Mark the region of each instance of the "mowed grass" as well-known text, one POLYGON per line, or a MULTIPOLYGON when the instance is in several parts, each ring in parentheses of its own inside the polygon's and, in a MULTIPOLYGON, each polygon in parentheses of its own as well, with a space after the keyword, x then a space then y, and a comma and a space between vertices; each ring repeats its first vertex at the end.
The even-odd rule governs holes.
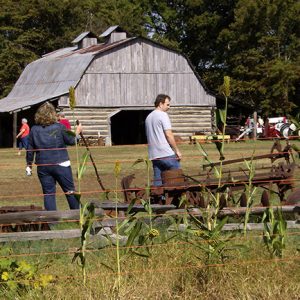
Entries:
MULTIPOLYGON (((32 204, 43 206, 43 200, 41 187, 37 176, 35 166, 33 169, 33 176, 29 177, 25 175, 25 170, 26 164, 24 151, 21 156, 16 155, 17 151, 14 149, 0 149, 0 183, 1 193, 0 200, 1 206, 8 205, 27 205, 32 204)), ((130 146, 98 147, 91 147, 91 152, 95 162, 101 179, 106 190, 115 190, 115 185, 114 166, 118 160, 121 164, 121 171, 120 178, 131 174, 135 174, 135 179, 132 185, 143 188, 147 185, 147 177, 146 164, 142 163, 132 166, 136 160, 142 158, 147 159, 147 149, 146 145, 132 145, 130 146)), ((233 143, 225 144, 225 156, 226 160, 270 153, 273 141, 246 141, 248 142, 233 143)), ((203 156, 196 146, 185 143, 180 145, 183 156, 181 163, 184 173, 199 179, 204 177, 199 177, 199 173, 203 173, 203 156)), ((100 200, 104 198, 104 194, 98 183, 92 163, 89 159, 87 167, 80 185, 80 189, 83 201, 100 200)), ((76 179, 77 167, 75 147, 69 147, 69 151, 74 177, 75 184, 78 190, 78 183, 76 179)), ((203 144, 203 146, 208 154, 211 161, 218 161, 219 155, 214 144, 203 144)), ((57 188, 57 203, 58 209, 68 209, 67 202, 59 186, 57 188)), ((254 162, 257 166, 270 166, 270 159, 259 160, 254 162)), ((299 170, 295 171, 295 187, 300 186, 299 181, 299 170)), ((79 159, 85 151, 85 147, 79 147, 79 159)), ((295 145, 300 145, 300 141, 292 141, 295 145)), ((246 166, 241 162, 240 166, 246 166)), ((235 164, 234 169, 239 165, 235 164)), ((282 141, 283 149, 285 145, 282 141)))
MULTIPOLYGON (((12 255, 30 262, 38 263, 45 268, 40 272, 51 274, 55 277, 55 282, 44 289, 42 293, 34 291, 21 299, 233 299, 299 299, 300 291, 300 260, 299 253, 300 243, 299 232, 290 230, 287 236, 287 246, 282 260, 271 259, 262 241, 262 232, 252 232, 245 236, 238 234, 232 238, 230 245, 243 244, 247 249, 243 251, 233 251, 224 263, 217 263, 209 267, 205 266, 205 256, 202 251, 183 241, 179 237, 165 244, 153 245, 150 259, 134 256, 130 257, 121 262, 122 275, 121 288, 118 295, 113 291, 116 278, 116 251, 114 247, 102 248, 98 241, 89 245, 90 251, 87 256, 88 279, 85 288, 82 283, 81 268, 75 263, 71 263, 74 252, 80 245, 79 239, 30 242, 17 242, 0 245, 11 247, 12 255), (103 265, 109 265, 111 270, 103 265)), ((35 204, 43 207, 41 187, 34 168, 32 177, 25 176, 25 155, 17 156, 15 149, 0 149, 0 169, 1 205, 26 205, 35 204)), ((147 149, 144 144, 135 146, 91 147, 91 152, 96 163, 101 178, 106 189, 115 190, 114 166, 116 161, 120 162, 122 167, 120 178, 134 173, 136 177, 134 185, 145 188, 147 180, 146 164, 133 165, 138 158, 147 158, 147 149)), ((248 141, 246 142, 225 144, 225 160, 269 153, 273 143, 269 141, 248 141)), ((195 145, 183 144, 179 146, 183 153, 182 166, 185 174, 197 176, 202 172, 203 158, 195 145)), ((86 201, 103 199, 103 195, 96 178, 93 167, 89 162, 81 184, 82 199, 86 201)), ((214 144, 203 144, 212 161, 218 161, 219 156, 214 144)), ((59 209, 67 209, 67 201, 58 187, 57 203, 59 209)), ((76 179, 76 158, 75 147, 69 147, 74 177, 76 179)), ((255 161, 257 166, 270 166, 270 160, 255 161)), ((299 168, 294 175, 295 187, 299 187, 299 168)), ((278 199, 274 193, 272 201, 279 204, 278 199)), ((85 148, 79 148, 80 155, 85 152, 85 148)), ((300 147, 300 141, 293 142, 300 147)))

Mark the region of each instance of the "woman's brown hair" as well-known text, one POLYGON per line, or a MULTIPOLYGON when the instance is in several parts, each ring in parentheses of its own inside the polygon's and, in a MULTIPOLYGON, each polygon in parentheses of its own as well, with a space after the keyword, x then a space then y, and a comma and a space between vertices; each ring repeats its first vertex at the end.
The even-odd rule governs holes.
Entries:
POLYGON ((47 102, 45 103, 39 107, 35 114, 35 123, 39 125, 45 126, 53 124, 57 122, 57 116, 56 111, 54 107, 51 103, 47 102))

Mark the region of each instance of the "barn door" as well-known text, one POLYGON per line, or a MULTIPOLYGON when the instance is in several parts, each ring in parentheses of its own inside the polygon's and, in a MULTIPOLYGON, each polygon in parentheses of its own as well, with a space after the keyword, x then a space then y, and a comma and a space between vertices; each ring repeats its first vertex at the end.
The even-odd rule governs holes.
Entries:
POLYGON ((145 131, 145 120, 148 115, 152 110, 122 110, 111 117, 111 136, 112 144, 115 145, 139 144, 143 144, 147 143, 145 131))

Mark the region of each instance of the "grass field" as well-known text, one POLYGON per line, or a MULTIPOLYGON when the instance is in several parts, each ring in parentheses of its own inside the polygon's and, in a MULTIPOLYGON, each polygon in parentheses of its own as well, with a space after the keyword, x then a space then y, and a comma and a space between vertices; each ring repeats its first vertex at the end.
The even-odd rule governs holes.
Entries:
MULTIPOLYGON (((299 252, 300 244, 299 231, 287 231, 286 248, 282 259, 271 259, 262 241, 262 233, 252 232, 245 236, 238 233, 230 238, 229 244, 232 248, 224 262, 217 261, 207 265, 206 255, 200 247, 196 247, 185 240, 184 234, 180 234, 169 242, 165 243, 162 235, 157 237, 149 259, 138 256, 122 256, 121 265, 121 288, 116 295, 114 288, 116 271, 115 247, 103 248, 97 241, 89 246, 90 251, 87 257, 87 268, 88 278, 86 286, 83 286, 80 266, 71 262, 74 253, 80 244, 78 239, 63 241, 58 240, 34 242, 19 242, 2 244, 1 248, 11 247, 11 257, 37 264, 43 267, 42 272, 53 275, 55 280, 42 291, 32 290, 20 298, 16 297, 10 299, 277 299, 299 299, 300 291, 299 279, 300 275, 300 259, 299 252), (244 245, 243 250, 233 250, 235 245, 244 245)), ((31 177, 25 176, 25 153, 18 157, 16 149, 0 149, 0 205, 27 205, 34 204, 43 206, 40 184, 34 169, 31 177)), ((146 187, 147 175, 145 163, 132 166, 138 158, 147 158, 147 149, 143 144, 134 146, 102 147, 90 148, 105 188, 111 190, 115 189, 114 165, 117 160, 121 163, 121 177, 134 173, 136 177, 135 186, 146 187)), ((225 160, 269 153, 272 146, 272 141, 249 141, 238 143, 225 144, 225 160)), ((182 166, 185 174, 196 176, 202 170, 203 158, 195 145, 183 144, 179 146, 183 153, 182 166)), ((89 163, 81 183, 82 201, 104 199, 98 183, 92 165, 89 163)), ((205 144, 204 147, 212 161, 217 161, 219 157, 214 144, 205 144)), ((67 203, 60 189, 58 189, 57 201, 59 209, 67 209, 67 203)), ((75 179, 76 177, 76 158, 75 147, 71 147, 69 150, 75 179)), ((295 187, 300 187, 299 168, 294 175, 295 187)), ((270 165, 269 159, 256 162, 257 165, 270 165)), ((272 202, 279 204, 278 198, 273 194, 272 202)), ((85 149, 79 148, 80 156, 85 149)), ((300 141, 293 142, 300 147, 300 141)), ((4 293, 1 299, 8 299, 4 293)), ((158 228, 162 233, 165 228, 158 228)))
MULTIPOLYGON (((0 171, 1 205, 26 205, 30 204, 43 205, 40 184, 34 167, 33 169, 33 176, 29 177, 25 176, 25 152, 20 156, 16 155, 17 151, 13 149, 0 149, 0 171)), ((139 187, 144 187, 147 183, 147 177, 146 166, 142 163, 132 166, 137 159, 147 157, 147 149, 145 145, 136 145, 134 146, 98 147, 91 147, 91 151, 101 178, 106 189, 111 190, 115 189, 114 167, 117 160, 121 163, 121 171, 120 178, 134 173, 136 177, 134 184, 139 187)), ((225 144, 225 156, 226 160, 251 156, 269 153, 273 143, 272 141, 249 141, 245 142, 225 144)), ((183 144, 180 147, 183 153, 183 158, 181 162, 182 168, 185 174, 190 175, 197 175, 202 169, 203 161, 203 157, 195 145, 183 144)), ((88 200, 103 199, 103 194, 97 181, 93 167, 89 160, 88 166, 81 183, 81 190, 84 200, 88 200)), ((208 153, 209 157, 212 161, 218 161, 219 156, 214 144, 204 144, 205 149, 208 153)), ((76 171, 77 167, 75 147, 70 147, 69 152, 71 160, 75 183, 76 183, 76 171)), ((59 209, 67 209, 67 203, 58 186, 58 190, 57 204, 59 209)), ((259 166, 261 165, 270 166, 270 159, 265 159, 254 162, 259 166)), ((295 177, 295 185, 300 186, 299 180, 300 178, 298 170, 295 177)), ((79 158, 85 151, 85 147, 79 147, 79 158)), ((300 141, 292 141, 299 147, 300 141)))

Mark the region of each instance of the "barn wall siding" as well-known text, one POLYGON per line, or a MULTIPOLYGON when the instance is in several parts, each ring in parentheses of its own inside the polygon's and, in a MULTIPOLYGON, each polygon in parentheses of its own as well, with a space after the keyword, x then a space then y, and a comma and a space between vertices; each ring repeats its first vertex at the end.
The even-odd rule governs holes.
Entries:
POLYGON ((94 60, 86 71, 76 89, 76 93, 78 105, 83 106, 97 106, 104 107, 111 106, 115 107, 124 106, 148 106, 153 104, 153 101, 158 93, 167 93, 172 99, 172 105, 204 105, 215 106, 215 97, 207 94, 200 82, 184 57, 173 51, 158 46, 154 44, 150 44, 143 42, 132 42, 132 44, 108 51, 94 59, 94 60))
POLYGON ((197 105, 201 106, 210 104, 202 103, 201 99, 205 99, 208 97, 195 78, 194 74, 85 74, 76 90, 76 94, 79 106, 100 106, 104 107, 111 106, 143 106, 152 105, 157 94, 164 93, 170 95, 173 105, 197 105))

